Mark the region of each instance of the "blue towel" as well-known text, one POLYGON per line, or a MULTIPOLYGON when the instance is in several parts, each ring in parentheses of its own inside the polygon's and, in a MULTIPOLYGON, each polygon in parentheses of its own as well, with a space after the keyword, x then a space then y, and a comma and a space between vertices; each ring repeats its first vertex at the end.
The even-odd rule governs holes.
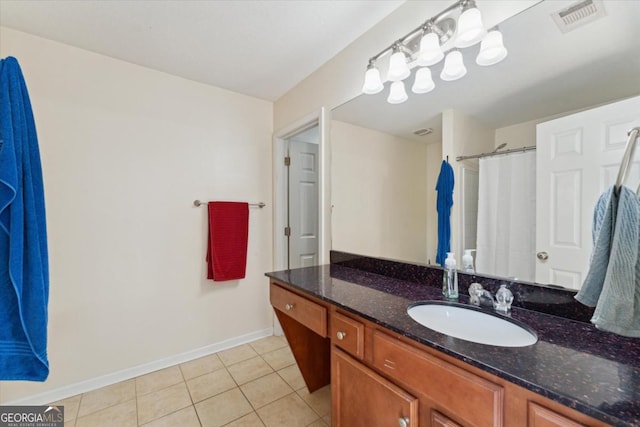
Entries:
POLYGON ((623 186, 617 196, 611 188, 601 196, 596 205, 594 216, 594 248, 588 273, 582 288, 576 296, 577 300, 587 305, 596 307, 591 322, 601 329, 629 337, 640 337, 640 198, 631 190, 623 186))
POLYGON ((44 381, 50 372, 47 357, 47 310, 49 291, 49 277, 43 184, 41 166, 34 119, 27 90, 18 61, 13 56, 0 61, 0 326, 0 380, 21 380, 44 381))
POLYGON ((590 307, 595 307, 602 291, 609 263, 619 197, 613 190, 612 186, 608 190, 601 194, 596 203, 594 210, 592 229, 593 248, 591 254, 588 272, 581 288, 575 297, 579 302, 590 307))
POLYGON ((438 230, 438 239, 436 260, 443 268, 446 259, 447 253, 451 251, 450 246, 451 231, 450 218, 451 208, 453 204, 454 174, 453 168, 448 162, 443 160, 441 166, 441 168, 436 187, 437 196, 438 230))

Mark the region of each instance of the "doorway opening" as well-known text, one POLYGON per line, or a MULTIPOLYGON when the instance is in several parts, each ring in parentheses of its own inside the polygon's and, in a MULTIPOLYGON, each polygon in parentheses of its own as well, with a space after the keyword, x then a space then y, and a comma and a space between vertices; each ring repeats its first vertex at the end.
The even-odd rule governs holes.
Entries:
POLYGON ((319 113, 308 116, 275 134, 274 145, 274 269, 279 270, 306 267, 326 263, 328 259, 329 237, 329 214, 328 150, 325 141, 325 131, 324 108, 319 113))

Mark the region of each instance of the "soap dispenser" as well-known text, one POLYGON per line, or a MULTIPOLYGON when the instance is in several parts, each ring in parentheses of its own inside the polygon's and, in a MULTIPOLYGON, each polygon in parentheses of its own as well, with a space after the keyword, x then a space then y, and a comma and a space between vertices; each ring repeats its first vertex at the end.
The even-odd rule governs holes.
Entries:
POLYGON ((462 271, 465 273, 471 274, 475 274, 474 263, 473 257, 471 253, 473 251, 475 251, 475 249, 465 249, 464 254, 462 258, 462 271))
POLYGON ((443 295, 445 299, 453 301, 458 301, 458 286, 456 266, 456 261, 452 252, 448 252, 447 257, 445 261, 445 266, 443 276, 443 295))

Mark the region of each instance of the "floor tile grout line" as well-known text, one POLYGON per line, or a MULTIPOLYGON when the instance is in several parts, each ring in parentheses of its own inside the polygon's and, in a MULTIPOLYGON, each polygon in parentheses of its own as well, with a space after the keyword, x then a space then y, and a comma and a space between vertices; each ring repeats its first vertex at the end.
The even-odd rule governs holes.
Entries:
MULTIPOLYGON (((200 426, 202 426, 202 422, 195 406, 195 404, 192 394, 191 396, 191 391, 189 388, 188 383, 183 371, 182 367, 183 363, 179 364, 178 363, 178 367, 183 379, 183 382, 187 391, 188 396, 191 403, 191 407, 196 415, 196 417, 200 426)), ((182 410, 186 408, 183 408, 179 410, 182 410)), ((176 410, 174 413, 177 412, 176 410)))
POLYGON ((142 425, 140 424, 139 409, 138 397, 137 390, 137 381, 135 381, 134 384, 135 401, 136 413, 136 425, 138 426, 142 425))

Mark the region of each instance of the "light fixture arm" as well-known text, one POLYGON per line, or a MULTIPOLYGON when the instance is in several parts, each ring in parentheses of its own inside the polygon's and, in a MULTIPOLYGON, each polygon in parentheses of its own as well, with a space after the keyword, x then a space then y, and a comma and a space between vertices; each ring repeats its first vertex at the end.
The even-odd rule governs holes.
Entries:
POLYGON ((477 7, 476 6, 475 0, 461 0, 460 2, 460 6, 463 12, 471 8, 477 7))
POLYGON ((392 44, 370 58, 368 62, 374 61, 374 62, 388 54, 392 53, 397 44, 400 44, 405 52, 411 54, 410 50, 406 47, 405 42, 413 40, 416 37, 423 34, 425 27, 431 27, 429 28, 441 38, 444 34, 436 24, 441 18, 455 10, 464 7, 467 3, 475 1, 473 0, 459 0, 438 13, 422 24, 400 38, 392 44))

